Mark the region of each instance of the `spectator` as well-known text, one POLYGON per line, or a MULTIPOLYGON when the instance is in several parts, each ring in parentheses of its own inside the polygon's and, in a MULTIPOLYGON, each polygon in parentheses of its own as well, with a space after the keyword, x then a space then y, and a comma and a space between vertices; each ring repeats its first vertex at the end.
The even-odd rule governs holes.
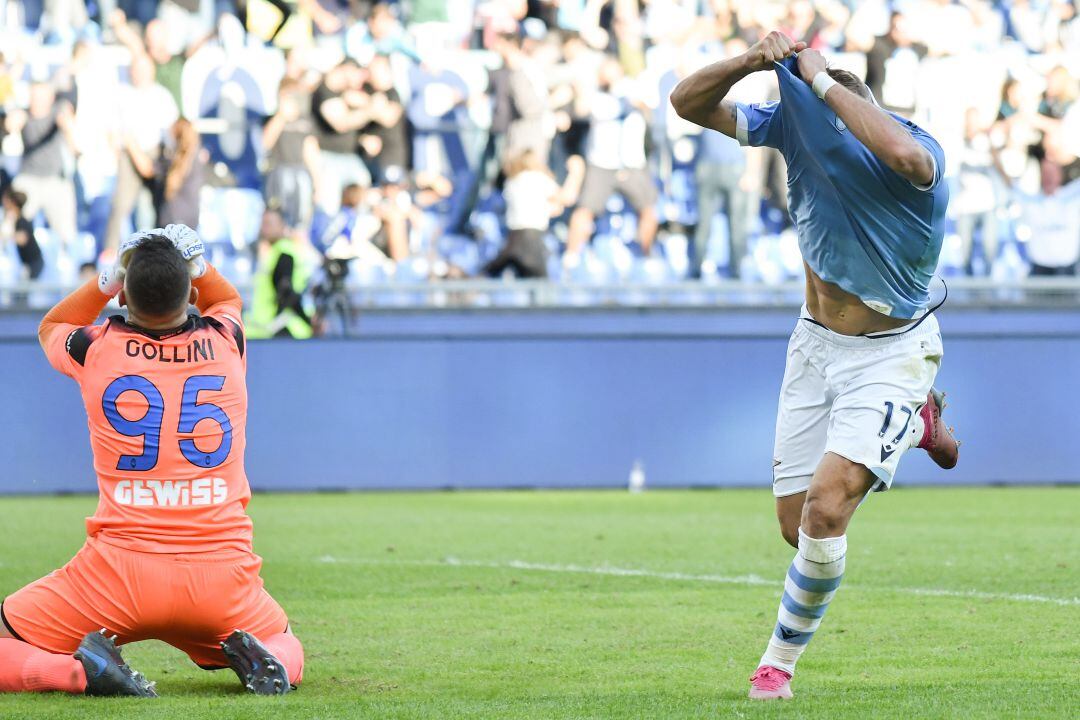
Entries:
POLYGON ((814 3, 809 0, 794 0, 787 5, 787 13, 784 23, 784 30, 793 40, 806 42, 808 46, 814 49, 824 49, 825 45, 819 35, 826 22, 817 15, 814 3))
POLYGON ((397 197, 395 193, 390 203, 386 203, 387 193, 399 192, 401 179, 395 173, 398 168, 390 168, 391 175, 379 190, 365 190, 358 185, 350 185, 341 191, 341 208, 321 234, 320 243, 327 258, 337 260, 358 259, 364 264, 374 264, 389 260, 402 260, 408 256, 408 232, 406 215, 409 208, 395 207, 393 202, 397 197))
POLYGON ((164 20, 156 18, 147 23, 142 37, 130 26, 124 11, 117 9, 109 17, 109 23, 117 40, 131 52, 132 56, 146 56, 154 63, 156 81, 169 92, 178 108, 182 108, 181 77, 186 60, 193 55, 213 36, 211 32, 185 48, 182 53, 174 53, 170 47, 170 37, 169 30, 164 20))
POLYGON ((571 168, 563 187, 559 186, 549 170, 535 151, 526 149, 510 160, 505 172, 507 177, 503 194, 507 205, 506 224, 509 232, 504 246, 496 257, 484 266, 481 273, 494 277, 501 276, 506 268, 512 269, 518 278, 547 278, 547 250, 544 239, 548 231, 551 218, 562 213, 567 205, 571 205, 584 175, 584 160, 577 155, 569 159, 571 168))
POLYGON ((998 120, 991 129, 991 138, 997 152, 1001 170, 1009 187, 1031 194, 1037 192, 1039 185, 1037 163, 1031 155, 1030 148, 1040 143, 1040 134, 1036 126, 1039 121, 1037 113, 1038 97, 1030 85, 1011 79, 1005 84, 998 120))
POLYGON ((201 190, 206 178, 209 155, 201 145, 199 135, 190 121, 182 118, 175 121, 170 131, 171 140, 158 163, 158 176, 161 189, 157 211, 157 225, 161 227, 170 224, 182 224, 191 227, 198 227, 201 190))
POLYGON ((395 167, 403 168, 408 166, 408 137, 406 125, 402 120, 405 112, 400 97, 394 86, 389 58, 385 55, 375 55, 368 67, 368 78, 362 89, 370 98, 371 121, 361 130, 360 143, 368 160, 368 169, 373 177, 378 177, 384 168, 395 167))
POLYGON ((1076 275, 1080 258, 1080 180, 1075 180, 1062 187, 1062 170, 1057 164, 1044 160, 1041 164, 1041 194, 1022 197, 1022 218, 1029 231, 1027 254, 1032 265, 1031 275, 1038 276, 1076 275))
POLYGON ((381 222, 381 230, 375 241, 376 246, 396 262, 403 260, 410 254, 409 241, 410 225, 414 226, 419 222, 418 212, 407 184, 407 178, 403 168, 392 166, 384 170, 378 190, 373 193, 375 201, 373 208, 374 215, 381 222))
POLYGON ((587 168, 578 205, 571 217, 566 250, 572 264, 591 236, 595 217, 605 210, 607 202, 614 192, 620 192, 638 216, 638 236, 642 252, 649 255, 658 227, 658 218, 655 207, 657 191, 647 167, 645 152, 646 121, 642 112, 643 105, 631 100, 619 62, 608 58, 600 68, 600 89, 588 100, 591 122, 586 154, 587 168))
MULTIPOLYGON (((76 226, 113 248, 134 209, 142 226, 182 214, 193 224, 200 194, 220 204, 221 190, 198 192, 201 183, 262 190, 266 206, 281 212, 285 226, 320 241, 328 223, 341 225, 333 239, 370 247, 370 260, 390 265, 415 253, 436 254, 441 233, 467 234, 507 226, 521 231, 522 187, 540 185, 544 167, 561 183, 585 157, 588 171, 576 209, 551 220, 539 201, 524 214, 565 239, 569 266, 598 226, 605 226, 608 197, 620 191, 638 216, 638 239, 644 252, 658 239, 669 271, 698 276, 719 210, 725 209, 732 270, 779 282, 798 270, 778 236, 786 226, 786 167, 774 149, 740 150, 724 137, 684 133, 667 118, 666 81, 686 67, 737 53, 775 26, 825 52, 835 64, 863 72, 882 105, 913 117, 943 140, 962 257, 947 255, 973 273, 971 248, 980 235, 987 259, 1017 238, 1009 209, 1074 207, 1069 181, 1080 177, 1080 103, 1072 59, 1080 48, 1080 21, 1075 0, 907 0, 897 3, 844 0, 481 0, 275 0, 254 2, 114 0, 85 5, 130 52, 97 44, 90 26, 76 34, 78 1, 52 3, 42 32, 4 48, 0 63, 0 174, 24 169, 16 182, 27 194, 26 219, 32 222, 45 201, 68 209, 45 219, 62 241, 61 271, 90 254, 76 237, 69 192, 33 193, 34 175, 65 184, 70 164, 61 117, 73 108, 76 226), (49 68, 59 134, 22 154, 26 100, 41 90, 24 79, 49 68), (182 144, 195 131, 177 124, 182 74, 187 95, 208 106, 187 109, 214 154, 213 178, 199 160, 189 166, 182 144), (508 189, 496 174, 531 148, 530 170, 508 189), (1062 171, 1061 188, 1048 197, 1041 191, 1045 160, 1062 171), (680 230, 697 216, 692 247, 685 259, 680 230), (491 118, 475 95, 487 71, 491 118), (352 59, 326 71, 326 60, 344 49, 352 59), (185 63, 207 38, 221 47, 185 63), (211 10, 220 11, 220 36, 209 37, 211 10), (970 75, 961 106, 953 83, 970 75), (1010 80, 996 97, 994 85, 1005 72, 1010 80), (263 116, 261 145, 250 129, 263 116), (35 164, 63 168, 63 173, 35 171, 35 164), (262 95, 278 82, 277 102, 262 95), (1000 115, 988 130, 985 126, 1000 102, 1000 115), (73 46, 70 64, 61 59, 66 46, 73 46), (753 257, 744 248, 761 237, 753 257), (658 234, 661 216, 670 234, 658 234)), ((238 202, 202 228, 216 240, 236 239, 247 226, 238 202)), ((745 103, 775 99, 775 77, 759 72, 738 84, 735 99, 745 103)), ((17 21, 21 7, 35 32, 42 8, 40 0, 20 3, 4 18, 17 21)), ((539 247, 516 236, 509 248, 539 247)), ((1047 218, 1041 218, 1050 237, 1061 236, 1047 218)), ((596 261, 619 263, 622 252, 596 261)))
POLYGON ((377 54, 390 55, 400 53, 412 61, 419 63, 420 57, 416 50, 407 40, 390 4, 382 1, 373 6, 366 23, 356 23, 346 32, 345 43, 348 56, 365 65, 377 54))
POLYGON ((542 68, 523 51, 521 37, 513 33, 504 33, 497 36, 495 48, 501 57, 508 72, 507 85, 510 113, 506 137, 505 158, 516 158, 526 150, 533 150, 539 157, 546 158, 550 147, 549 127, 545 122, 549 117, 547 82, 542 68))
POLYGON ((1048 15, 1048 4, 1041 2, 1032 2, 1028 0, 1012 0, 1011 5, 1005 4, 1009 15, 1009 20, 1016 38, 1032 53, 1040 53, 1045 49, 1047 42, 1047 32, 1048 20, 1053 21, 1048 15))
POLYGON ((308 339, 313 335, 312 319, 304 305, 304 297, 310 273, 302 247, 291 237, 280 213, 269 208, 263 215, 257 245, 257 258, 252 298, 245 320, 247 337, 255 339, 274 338, 308 339))
POLYGON ((365 75, 355 61, 345 60, 327 72, 322 82, 315 91, 312 100, 312 113, 321 152, 318 205, 329 214, 335 214, 339 207, 341 189, 348 184, 370 185, 370 176, 359 156, 359 130, 371 122, 373 109, 370 96, 361 90, 365 75))
POLYGON ((31 86, 28 110, 8 113, 6 123, 8 132, 21 133, 23 149, 22 163, 13 185, 26 196, 24 212, 32 220, 42 210, 54 237, 66 248, 74 242, 76 235, 76 201, 74 181, 68 174, 65 159, 65 145, 69 150, 75 146, 73 112, 70 102, 57 99, 54 88, 49 83, 37 82, 31 86))
POLYGON ((15 98, 15 87, 16 79, 21 73, 21 69, 16 65, 9 63, 6 55, 0 51, 0 108, 6 107, 15 98))
MULTIPOLYGON (((131 67, 131 85, 122 87, 118 105, 121 150, 115 190, 106 233, 106 247, 117 248, 123 226, 142 196, 148 198, 151 182, 156 174, 155 164, 160 156, 164 138, 180 115, 171 93, 155 81, 155 67, 148 55, 133 56, 131 67)), ((141 227, 153 227, 153 219, 144 216, 137 225, 141 227)))
POLYGON ((264 195, 267 206, 277 208, 282 214, 285 224, 290 227, 307 228, 311 223, 320 159, 320 152, 315 126, 311 114, 311 96, 297 80, 286 77, 279 86, 277 111, 264 125, 262 137, 264 150, 268 153, 268 170, 264 190, 264 195))
POLYGON ((104 247, 107 226, 118 163, 118 155, 114 140, 117 127, 117 99, 120 82, 107 50, 99 45, 88 42, 79 42, 73 47, 70 74, 74 86, 71 94, 76 97, 74 132, 76 161, 76 188, 78 208, 79 228, 93 235, 97 247, 104 247))
POLYGON ((996 212, 1002 176, 996 150, 993 146, 986 128, 981 124, 978 110, 973 107, 966 110, 963 151, 959 158, 958 188, 951 201, 951 209, 957 220, 956 231, 962 242, 962 255, 967 271, 972 272, 971 262, 974 232, 977 227, 981 229, 983 255, 988 266, 996 260, 998 245, 997 239, 998 227, 996 212))
POLYGON ((27 201, 26 195, 8 186, 4 191, 2 200, 3 208, 2 222, 0 222, 0 239, 5 247, 9 243, 13 243, 23 268, 25 278, 32 280, 37 279, 44 271, 44 256, 35 238, 32 223, 23 215, 23 209, 27 201))
POLYGON ((713 231, 715 216, 722 206, 725 210, 729 243, 729 271, 733 277, 738 278, 740 274, 740 267, 747 250, 748 194, 742 186, 746 168, 746 154, 736 141, 712 130, 705 130, 700 136, 700 148, 695 166, 696 193, 698 209, 698 222, 694 232, 694 260, 692 277, 701 277, 701 267, 708 257, 708 243, 713 231))
POLYGON ((1078 90, 1078 82, 1064 66, 1058 65, 1049 72, 1046 79, 1046 87, 1039 106, 1039 114, 1058 120, 1064 118, 1070 107, 1076 101, 1078 90))
POLYGON ((892 12, 889 29, 886 35, 876 38, 867 55, 866 83, 877 100, 885 108, 906 116, 911 116, 916 105, 915 91, 920 60, 927 54, 927 47, 915 41, 910 33, 908 20, 902 12, 892 12))
POLYGON ((78 271, 78 280, 80 284, 84 284, 89 281, 97 279, 99 274, 97 264, 93 262, 85 262, 80 264, 78 271))

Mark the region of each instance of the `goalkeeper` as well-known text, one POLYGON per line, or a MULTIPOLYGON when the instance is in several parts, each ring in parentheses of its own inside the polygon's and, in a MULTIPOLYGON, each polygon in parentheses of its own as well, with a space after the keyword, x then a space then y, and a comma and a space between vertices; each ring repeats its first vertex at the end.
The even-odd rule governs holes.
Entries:
POLYGON ((131 236, 121 247, 116 264, 60 302, 43 318, 38 335, 50 365, 79 384, 87 415, 99 491, 98 509, 87 521, 87 543, 66 566, 6 597, 0 609, 0 692, 57 691, 95 695, 155 696, 154 684, 124 663, 118 645, 155 638, 179 648, 203 669, 233 669, 249 692, 282 695, 301 681, 304 659, 301 643, 291 632, 286 614, 262 586, 260 558, 252 551, 252 522, 244 511, 251 496, 244 468, 247 403, 245 342, 239 294, 203 257, 203 242, 188 226, 172 225, 131 236), (94 324, 110 299, 116 296, 129 313, 94 324), (192 303, 200 314, 188 314, 192 303))

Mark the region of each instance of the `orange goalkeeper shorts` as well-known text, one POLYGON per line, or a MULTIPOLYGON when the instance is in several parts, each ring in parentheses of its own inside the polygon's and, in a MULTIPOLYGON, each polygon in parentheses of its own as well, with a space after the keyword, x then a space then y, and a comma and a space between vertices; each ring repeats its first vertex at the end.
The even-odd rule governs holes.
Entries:
POLYGON ((228 666, 218 643, 239 628, 261 639, 287 630, 287 615, 264 588, 260 575, 261 559, 256 554, 233 551, 206 553, 162 554, 131 551, 90 537, 76 556, 62 568, 6 597, 1 608, 3 622, 15 637, 52 653, 73 654, 85 634, 102 629, 118 636, 118 644, 151 639, 161 640, 185 652, 197 664, 208 669, 228 666))

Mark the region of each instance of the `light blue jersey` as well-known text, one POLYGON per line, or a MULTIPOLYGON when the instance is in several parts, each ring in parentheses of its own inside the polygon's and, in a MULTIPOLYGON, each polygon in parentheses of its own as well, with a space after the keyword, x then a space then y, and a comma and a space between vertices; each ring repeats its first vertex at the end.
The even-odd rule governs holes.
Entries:
POLYGON ((929 285, 937 265, 943 238, 948 189, 941 181, 945 162, 943 151, 936 140, 912 122, 892 115, 932 156, 935 166, 933 181, 928 187, 917 187, 883 163, 850 132, 838 116, 797 75, 795 57, 774 64, 779 81, 781 100, 777 103, 737 105, 737 138, 744 145, 773 147, 781 151, 787 161, 789 211, 795 225, 803 258, 819 277, 862 299, 869 307, 896 318, 918 318, 929 305, 929 285))

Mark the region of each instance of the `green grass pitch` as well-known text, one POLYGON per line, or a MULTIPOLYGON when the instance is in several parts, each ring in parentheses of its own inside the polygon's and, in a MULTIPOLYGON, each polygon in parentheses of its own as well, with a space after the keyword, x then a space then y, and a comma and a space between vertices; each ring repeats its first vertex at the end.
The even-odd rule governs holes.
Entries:
MULTIPOLYGON (((1080 488, 898 490, 870 498, 852 523, 846 578, 793 683, 796 697, 789 703, 762 705, 745 700, 748 680, 774 622, 780 582, 793 552, 779 539, 767 491, 533 492, 257 495, 251 506, 267 586, 287 609, 308 653, 304 686, 284 699, 244 696, 232 674, 201 672, 174 649, 153 641, 125 648, 130 663, 156 681, 163 697, 155 702, 48 695, 0 696, 0 718, 214 718, 758 718, 1076 718, 1080 690, 1080 488)), ((6 593, 66 562, 82 542, 82 519, 95 505, 89 497, 0 499, 0 580, 6 593)))

